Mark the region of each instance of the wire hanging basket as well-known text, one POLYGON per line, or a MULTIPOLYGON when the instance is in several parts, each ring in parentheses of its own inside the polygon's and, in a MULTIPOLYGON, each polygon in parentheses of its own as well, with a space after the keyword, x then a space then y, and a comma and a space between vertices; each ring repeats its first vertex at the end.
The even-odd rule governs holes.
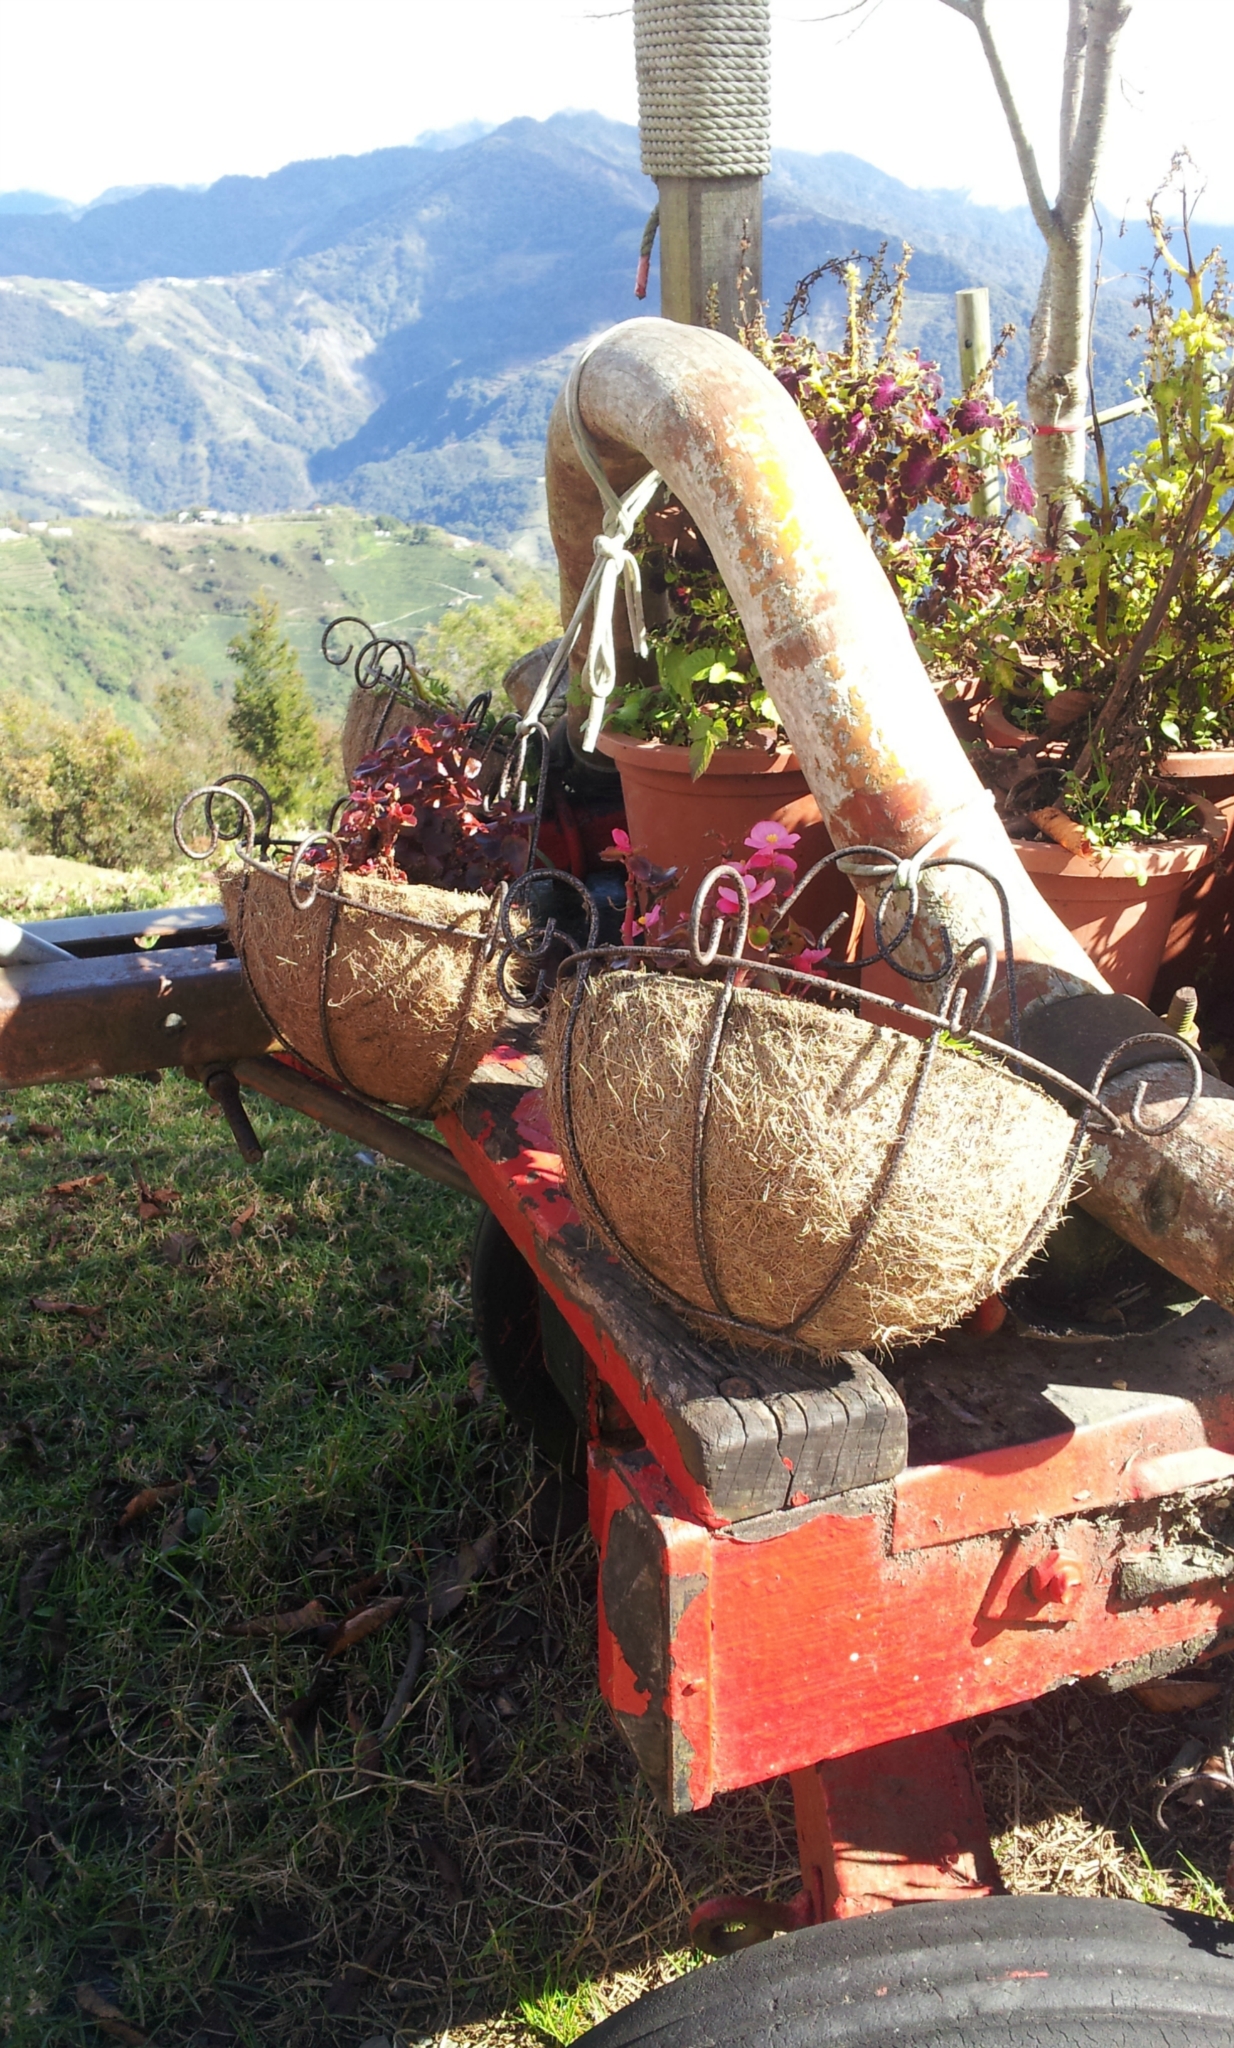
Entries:
MULTIPOLYGON (((328 664, 338 670, 351 669, 354 686, 346 710, 340 742, 345 774, 350 782, 360 761, 369 755, 396 729, 399 711, 419 711, 439 709, 431 697, 412 641, 381 634, 357 615, 345 615, 329 622, 323 631, 320 651, 328 664), (343 647, 339 644, 349 628, 356 634, 343 647)), ((464 722, 480 724, 488 714, 493 692, 487 690, 474 696, 463 713, 464 722)))
MULTIPOLYGON (((876 949, 855 965, 889 961, 909 984, 901 1001, 746 951, 750 919, 747 880, 734 865, 714 868, 695 895, 687 943, 597 946, 594 914, 587 941, 558 967, 545 1027, 549 1114, 573 1199, 585 1221, 637 1279, 694 1325, 713 1335, 823 1354, 919 1339, 956 1322, 1023 1268, 1053 1227, 1076 1183, 1090 1126, 1161 1133, 1187 1115, 1203 1078, 1193 1050, 1171 1033, 1141 1033, 1113 1050, 1088 1090, 1022 1052, 1009 908, 1000 884, 972 861, 930 859, 913 875, 907 908, 888 932, 902 864, 883 848, 862 847, 828 855, 805 874, 778 914, 782 920, 822 867, 860 862, 863 879, 885 879, 873 922, 876 949), (944 927, 935 927, 937 968, 911 969, 899 957, 920 927, 919 872, 948 865, 972 868, 991 884, 1002 928, 956 952, 944 927), (1167 1121, 1147 1123, 1143 1082, 1124 1123, 1102 1098, 1107 1082, 1138 1046, 1185 1062, 1188 1099, 1167 1121), (997 1039, 979 1028, 997 987, 1009 1036, 997 1039), (918 1008, 912 983, 935 985, 937 1009, 918 1008), (710 911, 721 885, 737 899, 736 914, 710 911)), ((503 963, 518 956, 526 972, 550 937, 513 929, 520 883, 506 902, 503 963)))
MULTIPOLYGON (((253 999, 275 1038, 301 1061, 365 1102, 398 1105, 418 1118, 433 1117, 456 1101, 504 1026, 508 999, 497 973, 496 951, 510 925, 503 917, 505 883, 488 895, 348 873, 345 847, 332 827, 291 839, 274 838, 271 796, 255 778, 237 774, 190 793, 177 810, 174 831, 179 849, 195 860, 209 860, 229 846, 237 861, 219 873, 229 932, 253 999), (189 825, 200 804, 206 844, 194 844, 189 825)), ((528 738, 536 736, 539 763, 527 858, 534 861, 544 794, 548 734, 541 725, 524 734, 506 719, 491 734, 476 778, 483 788, 495 759, 494 795, 503 797, 517 784, 522 807, 528 738)))

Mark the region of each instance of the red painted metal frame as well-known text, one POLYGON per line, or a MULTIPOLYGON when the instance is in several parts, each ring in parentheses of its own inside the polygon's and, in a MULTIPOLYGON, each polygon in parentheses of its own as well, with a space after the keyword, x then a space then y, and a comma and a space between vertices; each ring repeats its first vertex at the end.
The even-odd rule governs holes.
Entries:
POLYGON ((951 1726, 1094 1673, 1218 1637, 1234 1626, 1234 1584, 1213 1580, 1149 1599, 1119 1596, 1119 1559, 1150 1547, 1159 1516, 1182 1488, 1226 1487, 1234 1474, 1234 1405, 1224 1391, 1206 1401, 1140 1396, 1140 1406, 1035 1442, 905 1471, 897 1480, 786 1513, 727 1523, 685 1471, 671 1424, 588 1313, 558 1291, 537 1252, 575 1218, 535 1093, 527 1091, 514 1120, 526 1143, 513 1158, 494 1159, 452 1114, 438 1125, 478 1189, 550 1289, 644 1446, 592 1444, 590 1513, 600 1552, 600 1682, 603 1694, 660 1794, 676 1812, 704 1808, 717 1793, 792 1773, 807 1895, 795 1909, 811 1918, 874 1910, 902 1899, 979 1893, 998 1884, 970 1771, 951 1726))

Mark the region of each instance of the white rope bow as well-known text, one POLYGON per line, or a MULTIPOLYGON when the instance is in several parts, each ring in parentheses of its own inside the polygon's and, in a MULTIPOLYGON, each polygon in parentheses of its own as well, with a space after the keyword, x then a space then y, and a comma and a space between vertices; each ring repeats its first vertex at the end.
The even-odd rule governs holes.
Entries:
POLYGON ((660 486, 661 475, 652 469, 621 497, 613 490, 581 417, 578 394, 581 371, 603 335, 584 348, 571 373, 565 392, 566 416, 575 448, 605 505, 602 532, 593 540, 594 560, 570 621, 519 726, 520 733, 531 729, 557 688, 590 608, 593 626, 581 680, 591 700, 581 745, 586 752, 594 751, 617 676, 613 618, 619 586, 623 587, 632 644, 640 658, 648 654, 643 613, 639 563, 627 546, 635 526, 660 486))

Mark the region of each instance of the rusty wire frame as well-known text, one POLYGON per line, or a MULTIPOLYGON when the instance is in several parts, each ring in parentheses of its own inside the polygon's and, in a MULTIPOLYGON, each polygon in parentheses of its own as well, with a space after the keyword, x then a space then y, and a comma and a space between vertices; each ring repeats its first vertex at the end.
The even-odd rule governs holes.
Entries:
MULTIPOLYGON (((383 636, 357 615, 344 615, 327 623, 321 638, 321 655, 332 668, 345 669, 350 665, 355 686, 366 694, 384 690, 388 696, 371 743, 374 749, 381 743, 395 707, 432 710, 440 708, 425 687, 426 674, 419 665, 414 644, 409 640, 383 636), (358 646, 351 640, 341 652, 331 651, 331 638, 347 627, 357 628, 362 636, 358 646)), ((462 713, 463 722, 481 724, 491 707, 492 691, 483 691, 472 698, 462 713)))
MULTIPOLYGON (((1199 1097, 1204 1077, 1194 1049, 1171 1032, 1145 1032, 1124 1039, 1106 1055, 1089 1089, 1021 1050, 1010 908, 1001 883, 977 862, 945 855, 907 866, 886 849, 865 845, 828 853, 808 870, 778 911, 774 924, 781 923, 806 888, 826 867, 843 862, 842 872, 885 882, 872 918, 876 950, 847 966, 861 968, 883 960, 911 983, 942 985, 936 1012, 779 962, 744 957, 750 922, 748 880, 736 866, 721 863, 703 878, 692 903, 688 947, 649 943, 597 946, 598 910, 582 883, 558 870, 549 872, 580 895, 588 913, 587 944, 579 948, 551 921, 538 933, 513 926, 510 915, 532 877, 524 877, 509 890, 500 914, 503 944, 497 975, 504 993, 509 961, 530 967, 542 962, 531 1001, 542 998, 555 961, 555 980, 569 975, 572 986, 562 1048, 561 1097, 564 1128, 558 1133, 568 1167, 605 1242, 654 1295, 675 1310, 730 1336, 770 1339, 792 1347, 860 1258, 905 1157, 930 1070, 946 1035, 955 1036, 1077 1105, 1073 1134, 1056 1185, 1042 1213, 1006 1265, 1018 1269, 1040 1246, 1057 1221, 1093 1119, 1112 1134, 1160 1135, 1182 1123, 1199 1097), (707 1233, 705 1159, 715 1069, 736 990, 752 969, 844 1009, 870 1005, 887 1026, 928 1025, 921 1051, 900 1124, 842 1256, 819 1292, 787 1323, 773 1328, 736 1316, 722 1291, 707 1233), (696 1252, 713 1307, 705 1309, 667 1285, 629 1249, 605 1212, 578 1148, 572 1101, 573 1037, 593 969, 647 965, 718 979, 695 1108, 691 1164, 692 1223, 696 1252), (913 970, 894 957, 912 935, 920 914, 919 879, 925 871, 955 866, 971 870, 987 880, 998 897, 1010 1043, 977 1029, 994 991, 1000 952, 993 935, 978 936, 957 954, 945 926, 937 926, 943 963, 938 969, 913 970), (1152 1044, 1188 1068, 1188 1097, 1172 1116, 1155 1125, 1144 1121, 1147 1080, 1140 1083, 1124 1121, 1102 1097, 1127 1053, 1152 1044), (712 893, 723 883, 738 897, 737 917, 714 913, 705 939, 702 925, 712 893), (907 894, 909 902, 890 938, 885 926, 894 896, 907 894), (970 1014, 964 975, 979 968, 982 976, 970 1014), (721 952, 726 922, 733 926, 730 950, 721 952)), ((841 917, 822 936, 824 943, 840 927, 841 917)))

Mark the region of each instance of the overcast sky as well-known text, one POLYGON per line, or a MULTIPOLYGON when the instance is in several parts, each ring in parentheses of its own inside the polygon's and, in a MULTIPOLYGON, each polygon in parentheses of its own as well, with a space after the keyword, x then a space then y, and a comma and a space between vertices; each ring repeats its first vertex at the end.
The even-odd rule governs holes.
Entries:
MULTIPOLYGON (((308 0, 216 0, 206 9, 168 0, 2 1, 3 119, 0 123, 0 191, 28 186, 83 202, 107 187, 152 182, 205 183, 229 172, 263 174, 293 160, 410 142, 422 130, 586 107, 631 122, 637 115, 630 10, 608 0, 365 0, 359 8, 308 0)), ((852 152, 915 185, 967 188, 980 200, 1007 206, 1023 199, 1016 166, 971 27, 937 0, 867 0, 867 15, 821 21, 853 0, 773 0, 774 139, 785 147, 852 152)), ((1122 39, 1101 194, 1113 208, 1138 211, 1177 147, 1188 146, 1209 180, 1203 215, 1234 222, 1234 5, 1231 0, 1136 0, 1122 39)), ((1053 177, 1056 85, 1065 0, 990 0, 990 9, 1049 181, 1053 177)))

